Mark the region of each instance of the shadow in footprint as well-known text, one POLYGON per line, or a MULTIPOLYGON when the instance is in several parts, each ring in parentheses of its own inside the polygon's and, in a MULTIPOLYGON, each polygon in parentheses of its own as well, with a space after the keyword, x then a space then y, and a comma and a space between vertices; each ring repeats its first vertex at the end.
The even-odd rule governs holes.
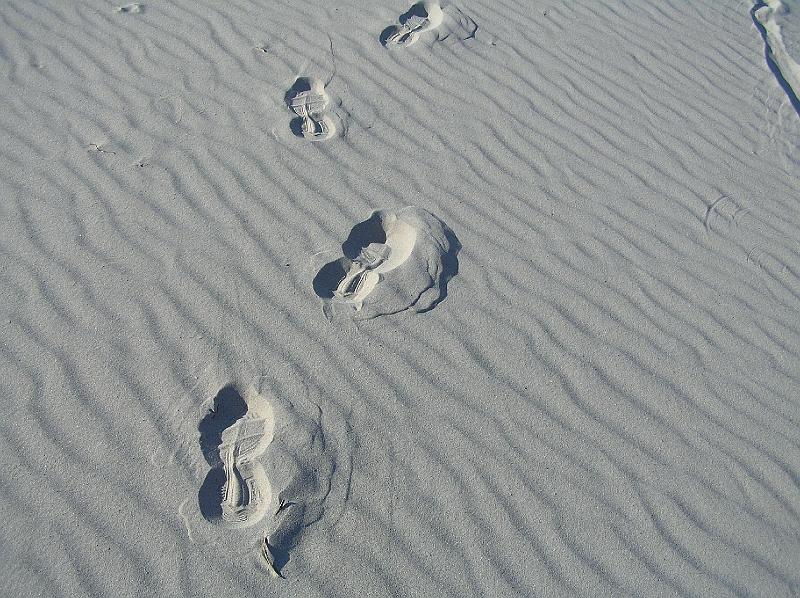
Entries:
POLYGON ((247 413, 247 404, 239 392, 231 385, 227 385, 220 390, 214 398, 213 405, 210 411, 203 417, 198 426, 200 434, 200 444, 204 457, 211 468, 202 484, 198 494, 198 501, 201 513, 208 520, 218 519, 222 513, 220 499, 226 479, 219 454, 219 447, 222 442, 222 433, 247 413))
POLYGON ((351 230, 347 239, 341 246, 344 257, 330 262, 323 266, 313 280, 313 287, 315 292, 321 299, 332 299, 335 291, 346 274, 350 261, 357 258, 363 249, 373 243, 386 243, 386 235, 379 214, 375 212, 370 218, 354 226, 351 230))
POLYGON ((226 477, 222 468, 213 468, 209 472, 203 482, 198 493, 198 502, 202 516, 208 521, 212 521, 219 520, 222 516, 222 507, 220 502, 220 498, 226 481, 226 477))
POLYGON ((298 77, 286 93, 284 99, 287 105, 289 105, 294 97, 304 92, 310 92, 312 89, 313 80, 309 77, 298 77))
POLYGON ((327 299, 331 299, 334 295, 334 291, 346 274, 346 269, 342 259, 325 264, 316 275, 313 281, 313 287, 315 292, 320 298, 327 299))
POLYGON ((373 243, 386 243, 386 234, 382 224, 379 213, 374 213, 366 220, 355 225, 351 230, 347 239, 342 245, 343 254, 350 259, 355 259, 360 253, 363 248, 373 243))
POLYGON ((396 32, 398 28, 396 25, 393 25, 388 27, 382 31, 379 37, 380 42, 382 46, 386 47, 388 43, 389 38, 396 32))

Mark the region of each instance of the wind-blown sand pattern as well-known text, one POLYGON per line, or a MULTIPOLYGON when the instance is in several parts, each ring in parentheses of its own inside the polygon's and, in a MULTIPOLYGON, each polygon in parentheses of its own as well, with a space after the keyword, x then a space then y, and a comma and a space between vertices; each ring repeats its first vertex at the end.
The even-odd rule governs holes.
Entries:
MULTIPOLYGON (((443 23, 410 46, 382 46, 380 33, 410 8, 410 2, 151 0, 140 12, 116 10, 126 2, 7 0, 0 4, 0 337, 4 416, 0 422, 0 571, 6 596, 792 596, 800 592, 800 211, 798 207, 800 119, 767 60, 751 2, 463 0, 443 5, 443 23), (312 281, 324 263, 342 257, 341 242, 375 209, 399 211, 407 205, 425 209, 454 231, 462 248, 444 300, 424 314, 408 310, 359 322, 325 321, 312 281), (197 498, 210 468, 199 441, 198 423, 213 397, 231 380, 243 380, 274 405, 274 439, 259 458, 272 488, 271 508, 251 527, 231 529, 203 518, 197 498), (322 80, 338 133, 319 144, 294 136, 285 94, 300 76, 322 80), (261 551, 265 537, 283 580, 272 578, 261 551)), ((797 9, 776 16, 787 52, 795 46, 797 9)))

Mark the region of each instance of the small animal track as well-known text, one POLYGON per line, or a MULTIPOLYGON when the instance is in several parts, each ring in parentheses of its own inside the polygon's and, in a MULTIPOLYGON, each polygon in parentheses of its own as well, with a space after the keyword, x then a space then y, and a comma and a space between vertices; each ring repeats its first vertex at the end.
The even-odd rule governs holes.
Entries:
POLYGON ((327 264, 319 271, 314 280, 314 290, 323 301, 323 312, 330 321, 337 306, 342 306, 359 320, 411 309, 417 312, 427 311, 436 305, 446 294, 446 283, 458 270, 457 254, 461 247, 452 231, 431 213, 417 207, 408 207, 398 211, 386 210, 376 211, 365 221, 354 227, 343 245, 343 257, 327 264))
POLYGON ((336 128, 333 120, 326 112, 329 105, 330 99, 324 88, 324 82, 313 78, 302 77, 297 79, 286 95, 287 106, 298 116, 290 124, 291 131, 296 135, 312 141, 320 141, 328 139, 335 134, 336 128))
POLYGON ((425 0, 415 4, 399 18, 399 25, 388 27, 380 36, 381 41, 384 46, 392 45, 409 46, 415 43, 423 33, 435 29, 442 23, 444 16, 441 8, 437 2, 430 0, 425 0))
POLYGON ((201 447, 208 462, 212 467, 201 489, 199 497, 202 515, 208 520, 231 528, 249 527, 261 520, 268 510, 272 496, 270 484, 262 465, 257 459, 266 449, 272 440, 274 431, 274 416, 271 404, 252 387, 245 388, 243 392, 234 386, 229 385, 220 390, 214 400, 214 407, 202 420, 199 427, 201 447))

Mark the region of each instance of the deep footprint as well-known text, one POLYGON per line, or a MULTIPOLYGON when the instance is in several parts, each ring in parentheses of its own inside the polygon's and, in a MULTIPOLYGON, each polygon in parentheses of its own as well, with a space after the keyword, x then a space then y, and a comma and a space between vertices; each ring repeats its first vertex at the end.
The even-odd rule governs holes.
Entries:
POLYGON ((316 79, 300 76, 286 94, 286 101, 287 105, 297 117, 291 122, 290 127, 294 134, 312 141, 320 141, 328 139, 335 134, 336 128, 333 119, 326 113, 330 103, 330 99, 324 88, 324 83, 316 79))
POLYGON ((265 452, 272 439, 274 432, 274 416, 271 404, 250 385, 241 391, 232 384, 220 390, 214 400, 214 407, 199 424, 201 447, 208 463, 212 466, 199 494, 201 512, 207 520, 231 528, 249 527, 261 520, 268 510, 272 497, 271 487, 262 464, 256 459, 265 452))
POLYGON ((408 207, 398 211, 382 210, 374 212, 370 218, 353 228, 348 239, 342 246, 344 257, 327 264, 317 273, 313 283, 315 292, 323 301, 323 311, 328 319, 332 320, 338 305, 358 320, 398 312, 409 309, 416 312, 428 311, 446 296, 447 281, 458 271, 457 255, 460 245, 453 232, 430 212, 417 207, 408 207))
POLYGON ((381 35, 381 41, 385 46, 390 45, 410 46, 416 42, 423 33, 437 28, 443 22, 443 11, 437 2, 430 0, 416 3, 398 19, 400 24, 387 28, 381 35))

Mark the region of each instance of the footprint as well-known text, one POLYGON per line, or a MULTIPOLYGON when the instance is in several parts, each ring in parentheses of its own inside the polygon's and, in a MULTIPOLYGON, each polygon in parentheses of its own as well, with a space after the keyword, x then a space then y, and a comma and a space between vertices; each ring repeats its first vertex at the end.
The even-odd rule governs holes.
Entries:
POLYGON ((422 33, 436 29, 443 21, 443 12, 438 3, 432 0, 425 0, 415 4, 399 18, 399 25, 388 27, 380 36, 381 41, 384 46, 393 45, 409 46, 416 42, 422 33))
POLYGON ((290 124, 291 131, 296 135, 312 141, 320 141, 328 139, 334 135, 336 129, 334 121, 326 112, 329 105, 330 99, 324 88, 324 83, 317 79, 300 76, 286 94, 286 100, 288 107, 298 116, 290 124))
MULTIPOLYGON (((363 300, 374 288, 380 279, 380 273, 391 269, 389 259, 391 255, 398 255, 397 248, 393 249, 391 245, 387 243, 371 243, 360 251, 359 255, 352 260, 348 271, 333 292, 334 297, 341 300, 359 305, 363 304, 363 300)), ((409 231, 412 236, 413 231, 409 231)))
POLYGON ((410 309, 416 312, 428 311, 446 296, 447 281, 458 271, 457 254, 461 247, 453 232, 430 212, 416 207, 408 207, 398 211, 388 210, 376 211, 365 221, 355 226, 342 247, 344 256, 323 266, 317 274, 313 282, 315 293, 323 300, 323 312, 330 321, 339 305, 360 320, 410 309))
POLYGON ((138 14, 143 13, 145 8, 143 4, 134 3, 123 6, 116 8, 117 12, 138 14))
POLYGON ((272 497, 272 491, 263 466, 257 459, 266 449, 272 440, 274 431, 274 416, 271 404, 250 385, 241 392, 236 386, 228 385, 219 391, 214 400, 214 406, 199 424, 201 448, 211 468, 200 490, 199 499, 201 512, 207 520, 232 528, 249 527, 261 520, 268 510, 272 497))

